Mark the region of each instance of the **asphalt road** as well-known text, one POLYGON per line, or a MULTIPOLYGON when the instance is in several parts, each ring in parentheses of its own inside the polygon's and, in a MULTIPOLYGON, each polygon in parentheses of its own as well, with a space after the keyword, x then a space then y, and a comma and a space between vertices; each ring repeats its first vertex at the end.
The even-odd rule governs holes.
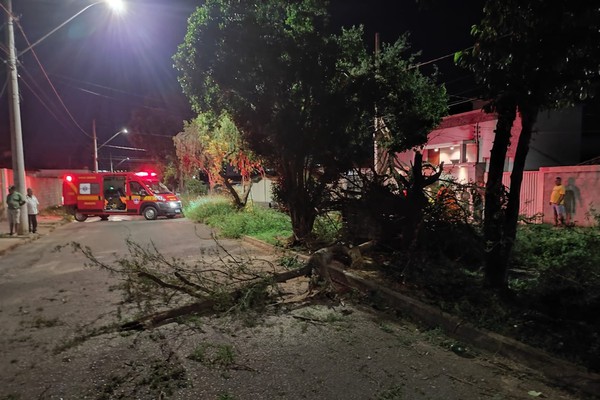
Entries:
MULTIPOLYGON (((46 399, 357 399, 530 399, 534 398, 569 399, 577 398, 553 387, 537 373, 505 359, 471 349, 460 354, 450 351, 451 341, 436 331, 425 331, 404 320, 378 313, 364 307, 336 302, 303 302, 274 307, 258 315, 223 315, 167 325, 148 331, 124 333, 102 329, 135 314, 118 289, 119 278, 99 269, 84 267, 85 258, 66 249, 55 253, 56 246, 75 241, 91 248, 95 256, 106 263, 127 253, 126 239, 131 238, 141 244, 153 243, 165 255, 192 261, 204 256, 216 248, 209 229, 184 219, 148 221, 136 217, 104 222, 95 219, 61 226, 48 235, 18 247, 0 258, 0 400, 46 399)), ((270 256, 251 248, 242 249, 240 242, 228 240, 220 242, 236 254, 270 256)))

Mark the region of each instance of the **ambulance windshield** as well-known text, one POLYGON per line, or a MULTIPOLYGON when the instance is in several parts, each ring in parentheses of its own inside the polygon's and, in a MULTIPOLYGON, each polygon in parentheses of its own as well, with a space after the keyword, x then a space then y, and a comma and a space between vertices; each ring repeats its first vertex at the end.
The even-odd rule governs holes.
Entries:
POLYGON ((146 182, 146 183, 150 189, 154 194, 170 194, 172 193, 163 183, 159 182, 146 182))

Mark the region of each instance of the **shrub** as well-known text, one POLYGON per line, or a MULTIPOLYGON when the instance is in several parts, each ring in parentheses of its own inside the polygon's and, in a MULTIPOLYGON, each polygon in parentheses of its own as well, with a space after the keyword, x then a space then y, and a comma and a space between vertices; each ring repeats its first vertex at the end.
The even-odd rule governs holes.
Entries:
POLYGON ((208 186, 204 182, 194 178, 190 178, 185 181, 185 193, 189 195, 193 195, 197 196, 206 195, 208 194, 208 186))
POLYGON ((316 241, 326 245, 330 245, 336 242, 340 237, 343 226, 342 216, 340 212, 330 212, 323 215, 319 215, 316 219, 313 228, 313 235, 316 241))
POLYGON ((587 307, 597 307, 600 302, 600 252, 594 250, 600 246, 600 231, 593 228, 580 228, 556 229, 543 225, 524 226, 518 232, 513 261, 514 266, 529 273, 529 278, 519 282, 520 288, 536 299, 546 308, 546 312, 556 316, 563 316, 572 318, 575 314, 585 313, 587 307))

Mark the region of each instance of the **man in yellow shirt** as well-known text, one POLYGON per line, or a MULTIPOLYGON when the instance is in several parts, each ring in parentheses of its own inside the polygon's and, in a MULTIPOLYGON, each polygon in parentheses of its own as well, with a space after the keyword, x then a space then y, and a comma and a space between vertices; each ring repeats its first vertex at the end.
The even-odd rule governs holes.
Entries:
POLYGON ((565 220, 566 212, 564 204, 564 199, 566 192, 566 188, 562 185, 562 181, 560 177, 556 177, 555 184, 552 191, 550 198, 550 205, 552 206, 554 215, 554 225, 558 227, 560 221, 561 226, 565 226, 565 220))

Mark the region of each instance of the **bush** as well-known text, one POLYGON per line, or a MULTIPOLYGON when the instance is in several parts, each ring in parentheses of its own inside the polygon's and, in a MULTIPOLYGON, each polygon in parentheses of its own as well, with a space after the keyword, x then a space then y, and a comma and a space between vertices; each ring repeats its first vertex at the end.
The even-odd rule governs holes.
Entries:
POLYGON ((513 261, 512 274, 522 275, 517 279, 510 280, 511 287, 517 292, 520 304, 524 311, 518 331, 524 340, 583 364, 593 370, 600 370, 600 322, 597 317, 600 313, 600 254, 597 250, 600 244, 600 231, 596 228, 573 228, 557 229, 542 225, 522 226, 518 232, 513 261))
POLYGON ((336 242, 340 238, 343 225, 342 216, 340 212, 330 212, 326 214, 318 216, 315 221, 312 232, 315 239, 318 243, 322 243, 326 245, 330 245, 336 242))
POLYGON ((208 186, 204 182, 194 178, 191 178, 186 180, 184 186, 185 188, 185 192, 187 195, 198 196, 208 195, 208 186))
POLYGON ((583 311, 580 307, 586 307, 600 301, 600 252, 594 250, 600 248, 600 231, 593 228, 580 228, 556 229, 543 225, 523 226, 518 232, 514 256, 513 265, 529 273, 531 278, 520 281, 521 289, 538 299, 549 308, 548 312, 557 315, 573 316, 573 312, 579 313, 583 311))

